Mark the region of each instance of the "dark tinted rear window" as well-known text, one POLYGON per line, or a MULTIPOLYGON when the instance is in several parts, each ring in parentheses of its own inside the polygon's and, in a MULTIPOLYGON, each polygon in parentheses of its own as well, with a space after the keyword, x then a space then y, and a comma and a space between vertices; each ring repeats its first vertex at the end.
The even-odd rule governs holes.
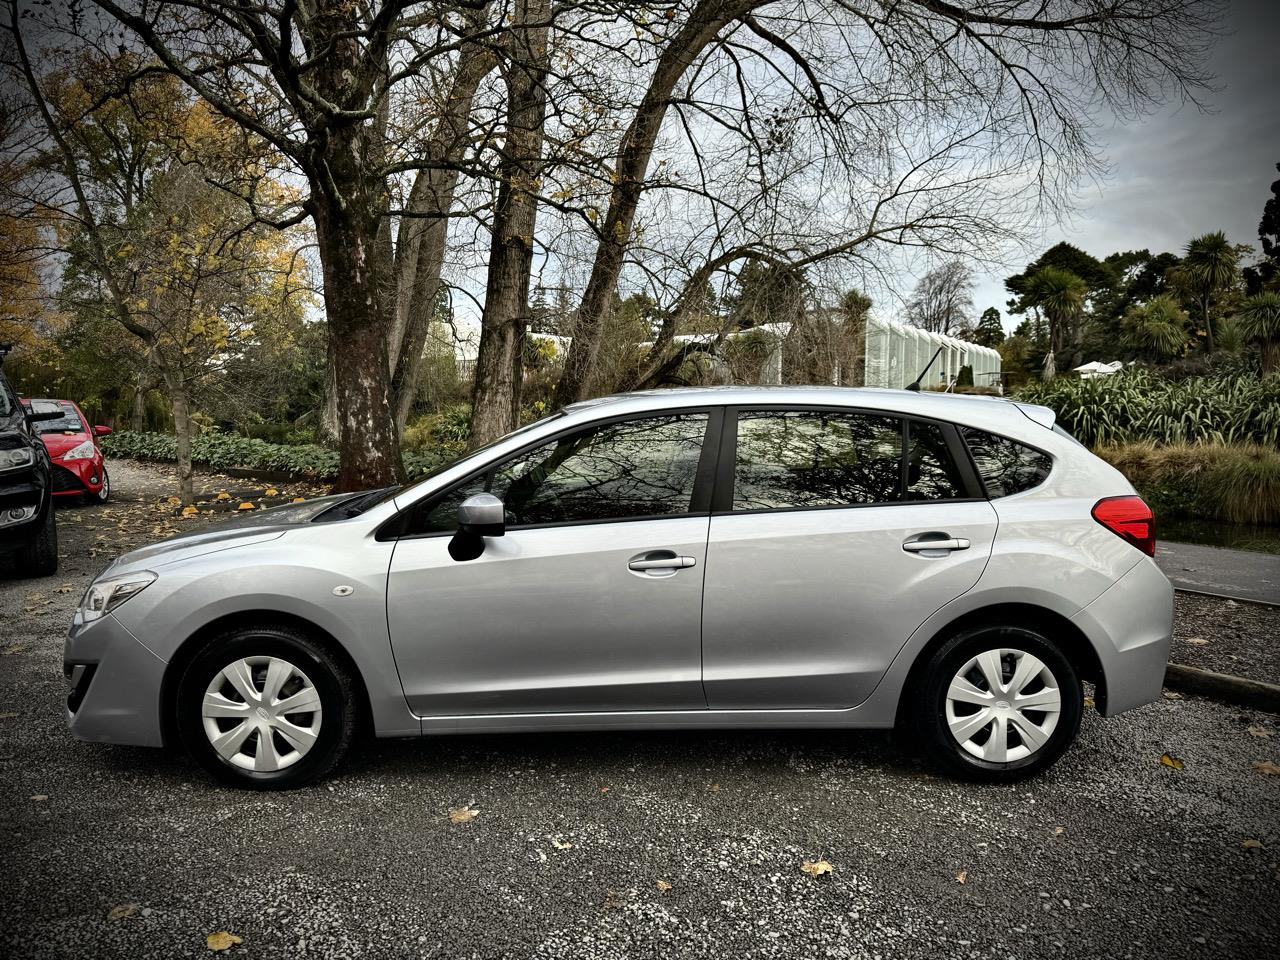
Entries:
POLYGON ((995 498, 1007 496, 1034 488, 1046 479, 1052 469, 1052 458, 1043 452, 1005 437, 988 433, 971 427, 961 427, 961 433, 969 448, 979 474, 985 485, 989 496, 995 498))

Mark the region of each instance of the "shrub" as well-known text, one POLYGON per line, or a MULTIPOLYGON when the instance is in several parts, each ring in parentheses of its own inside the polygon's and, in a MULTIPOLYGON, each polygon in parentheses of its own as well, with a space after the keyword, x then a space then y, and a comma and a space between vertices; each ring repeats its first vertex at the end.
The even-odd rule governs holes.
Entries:
POLYGON ((1225 375, 1190 377, 1180 381, 1166 379, 1141 368, 1086 380, 1062 377, 1049 383, 1031 384, 1020 391, 1019 399, 1053 408, 1061 425, 1087 446, 1145 441, 1160 444, 1229 443, 1253 443, 1275 448, 1280 445, 1280 377, 1225 375))
MULTIPOLYGON (((316 444, 278 444, 210 429, 192 439, 192 459, 194 463, 216 469, 238 468, 252 470, 275 470, 322 479, 336 477, 339 466, 339 454, 332 449, 316 444)), ((176 438, 168 434, 120 431, 103 438, 102 446, 107 456, 166 462, 176 462, 176 438)), ((460 450, 441 447, 406 452, 403 459, 409 478, 419 477, 456 458, 460 450)))
POLYGON ((1096 452, 1123 473, 1139 491, 1159 516, 1186 517, 1250 524, 1280 524, 1280 450, 1255 444, 1176 444, 1159 446, 1149 441, 1120 445, 1099 447, 1096 452))

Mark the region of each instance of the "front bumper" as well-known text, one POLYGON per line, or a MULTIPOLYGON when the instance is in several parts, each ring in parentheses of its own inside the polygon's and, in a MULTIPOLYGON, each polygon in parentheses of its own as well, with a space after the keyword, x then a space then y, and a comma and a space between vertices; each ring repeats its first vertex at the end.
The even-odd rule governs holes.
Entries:
POLYGON ((1161 694, 1172 636, 1173 587, 1154 561, 1144 558, 1100 596, 1073 617, 1072 621, 1089 638, 1099 659, 1103 675, 1097 705, 1100 715, 1109 716, 1158 700, 1161 694))
POLYGON ((152 653, 111 614, 89 624, 74 622, 64 647, 64 673, 69 683, 65 715, 72 734, 80 740, 142 746, 162 746, 161 691, 166 663, 152 653))
POLYGON ((94 494, 101 490, 104 474, 104 465, 102 457, 91 457, 66 461, 58 459, 53 459, 51 473, 52 491, 55 496, 75 496, 87 493, 94 494))

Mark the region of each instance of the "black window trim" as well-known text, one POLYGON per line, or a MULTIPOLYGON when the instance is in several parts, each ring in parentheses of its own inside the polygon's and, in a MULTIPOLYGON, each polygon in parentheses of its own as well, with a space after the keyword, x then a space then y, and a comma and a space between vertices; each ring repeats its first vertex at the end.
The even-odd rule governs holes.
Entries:
POLYGON ((674 519, 710 515, 713 489, 725 417, 725 407, 709 405, 637 411, 568 426, 531 442, 489 463, 403 509, 383 523, 374 536, 378 541, 426 539, 454 536, 454 531, 403 532, 419 511, 479 477, 495 470, 504 463, 563 437, 620 423, 660 418, 707 414, 707 420, 689 508, 687 512, 585 520, 571 520, 510 526, 509 530, 526 530, 674 519))
POLYGON ((725 407, 712 512, 712 516, 744 516, 805 511, 840 510, 910 506, 926 504, 983 502, 989 499, 957 427, 951 422, 888 409, 829 404, 780 403, 735 404, 725 407), (733 501, 735 482, 738 415, 742 412, 784 412, 843 413, 894 418, 900 420, 902 431, 899 494, 905 495, 907 483, 910 425, 916 423, 933 425, 939 428, 958 471, 966 496, 943 500, 918 500, 898 499, 893 501, 857 504, 830 504, 811 506, 771 507, 748 510, 733 510, 733 501))

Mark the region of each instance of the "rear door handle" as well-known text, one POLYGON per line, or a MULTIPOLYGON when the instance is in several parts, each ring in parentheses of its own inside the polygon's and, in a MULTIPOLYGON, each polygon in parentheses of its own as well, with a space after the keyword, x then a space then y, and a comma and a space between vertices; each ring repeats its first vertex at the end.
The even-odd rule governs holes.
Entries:
POLYGON ((693 567, 697 564, 695 557, 681 556, 673 556, 651 559, 633 559, 628 564, 628 568, 633 571, 641 572, 659 570, 673 570, 693 567))
POLYGON ((927 553, 935 551, 942 553, 967 549, 971 546, 970 539, 962 538, 947 538, 929 539, 919 538, 904 542, 902 546, 903 550, 915 553, 927 553))

